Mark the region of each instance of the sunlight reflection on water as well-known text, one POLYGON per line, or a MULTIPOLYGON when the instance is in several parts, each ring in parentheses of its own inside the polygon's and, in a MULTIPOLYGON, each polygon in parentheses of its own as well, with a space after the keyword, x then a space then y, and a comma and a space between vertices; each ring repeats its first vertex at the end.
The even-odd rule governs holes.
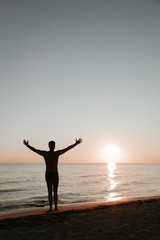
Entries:
POLYGON ((110 182, 110 189, 108 190, 114 190, 116 185, 116 182, 114 181, 115 175, 116 164, 112 162, 111 162, 109 163, 108 164, 108 179, 110 182))
POLYGON ((107 166, 108 168, 108 179, 110 183, 110 186, 109 191, 110 191, 107 197, 106 198, 107 201, 116 201, 122 199, 116 195, 118 195, 118 194, 112 191, 115 189, 115 188, 117 184, 115 180, 114 181, 115 176, 115 172, 116 168, 117 168, 116 163, 112 162, 109 162, 107 166))

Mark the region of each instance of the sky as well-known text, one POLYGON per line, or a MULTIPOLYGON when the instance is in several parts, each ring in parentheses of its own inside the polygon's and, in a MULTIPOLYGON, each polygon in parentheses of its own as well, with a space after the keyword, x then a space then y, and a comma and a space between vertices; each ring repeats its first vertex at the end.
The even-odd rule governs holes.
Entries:
POLYGON ((38 149, 47 150, 49 141, 53 139, 56 143, 56 149, 62 149, 74 143, 76 138, 82 137, 84 142, 61 157, 61 162, 108 162, 107 156, 102 156, 102 149, 109 144, 115 144, 121 149, 122 155, 118 162, 160 162, 160 66, 160 1, 156 0, 26 0, 0 0, 0 70, 1 74, 0 87, 0 107, 1 111, 0 138, 0 162, 42 162, 41 157, 32 152, 23 145, 23 139, 29 140, 30 145, 38 149))

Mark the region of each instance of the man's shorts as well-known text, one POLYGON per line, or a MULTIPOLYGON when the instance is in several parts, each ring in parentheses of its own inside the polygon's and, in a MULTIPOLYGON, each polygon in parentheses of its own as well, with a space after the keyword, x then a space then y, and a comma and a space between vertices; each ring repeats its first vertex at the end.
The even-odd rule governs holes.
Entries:
POLYGON ((45 178, 47 182, 51 182, 58 183, 59 179, 59 177, 58 173, 52 172, 46 172, 45 177, 45 178))

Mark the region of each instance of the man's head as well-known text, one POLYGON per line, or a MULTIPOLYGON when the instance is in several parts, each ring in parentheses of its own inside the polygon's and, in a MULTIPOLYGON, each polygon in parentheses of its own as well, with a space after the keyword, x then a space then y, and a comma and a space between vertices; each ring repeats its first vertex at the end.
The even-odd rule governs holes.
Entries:
POLYGON ((50 141, 48 144, 48 145, 50 149, 50 150, 54 150, 55 148, 55 142, 54 141, 50 141))

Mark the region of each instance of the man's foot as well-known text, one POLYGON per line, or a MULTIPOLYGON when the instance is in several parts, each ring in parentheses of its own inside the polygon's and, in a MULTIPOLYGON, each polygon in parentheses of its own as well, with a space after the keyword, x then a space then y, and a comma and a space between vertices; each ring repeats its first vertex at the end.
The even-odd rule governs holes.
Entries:
POLYGON ((59 211, 60 210, 56 207, 55 206, 55 211, 59 211))
POLYGON ((52 213, 52 210, 51 207, 48 211, 48 213, 52 213))

